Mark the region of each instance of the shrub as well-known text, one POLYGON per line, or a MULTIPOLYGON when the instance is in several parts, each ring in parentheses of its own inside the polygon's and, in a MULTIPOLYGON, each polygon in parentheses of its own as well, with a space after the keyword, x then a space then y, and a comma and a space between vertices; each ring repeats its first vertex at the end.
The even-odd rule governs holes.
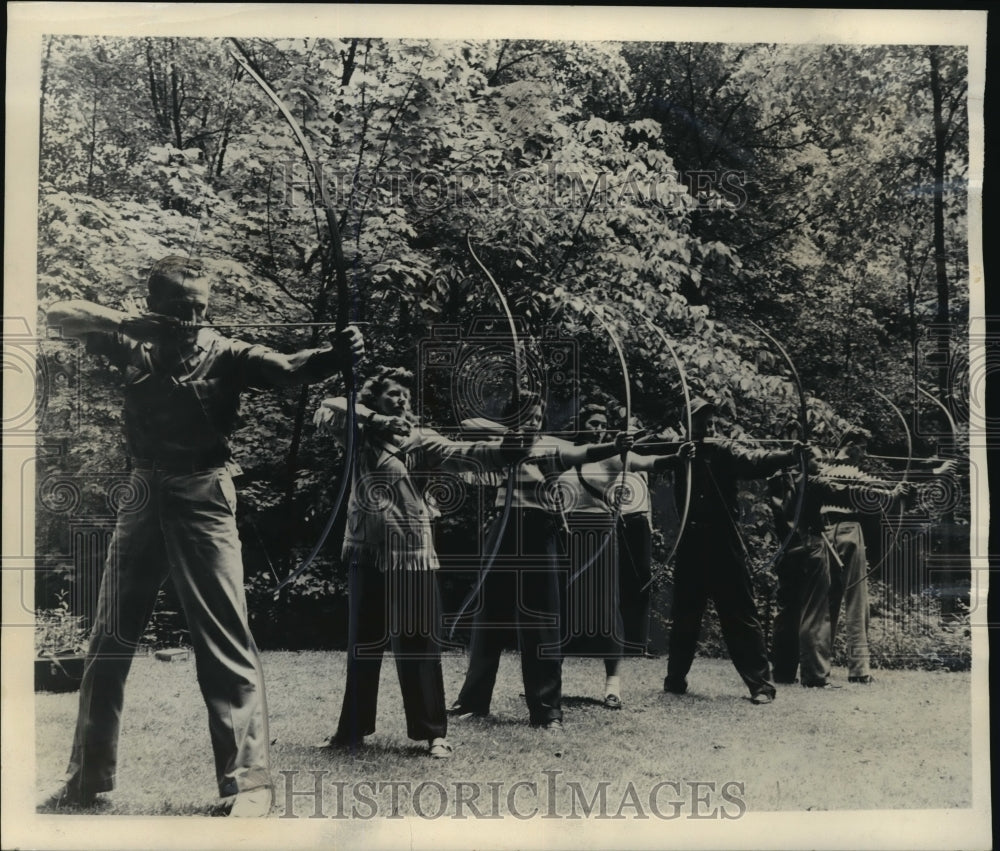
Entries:
POLYGON ((347 640, 348 601, 347 582, 339 562, 332 563, 319 558, 303 574, 276 594, 277 578, 269 572, 259 572, 247 577, 247 596, 251 630, 259 647, 270 649, 345 649, 347 640))
MULTIPOLYGON (((883 582, 871 582, 869 592, 870 605, 869 646, 872 667, 884 669, 937 670, 958 671, 971 669, 971 628, 968 604, 962 600, 949 600, 930 588, 921 593, 900 594, 883 582)), ((654 634, 668 635, 671 623, 672 568, 662 569, 655 588, 653 612, 654 634)), ((729 658, 717 616, 710 602, 703 619, 697 653, 712 658, 729 658)), ((771 583, 758 581, 758 610, 769 647, 775 607, 773 600, 766 592, 771 583)), ((842 615, 834 640, 833 665, 846 667, 848 661, 842 615)))
MULTIPOLYGON (((870 586, 871 616, 869 631, 869 645, 873 667, 889 669, 908 669, 957 671, 971 669, 971 625, 968 605, 959 599, 954 614, 946 614, 944 607, 945 599, 930 589, 920 593, 900 594, 880 581, 870 586)), ((835 663, 844 664, 846 659, 842 631, 835 649, 835 663)))
POLYGON ((36 657, 40 657, 83 653, 86 649, 88 636, 83 617, 72 613, 64 592, 60 597, 55 608, 36 610, 34 636, 36 657))

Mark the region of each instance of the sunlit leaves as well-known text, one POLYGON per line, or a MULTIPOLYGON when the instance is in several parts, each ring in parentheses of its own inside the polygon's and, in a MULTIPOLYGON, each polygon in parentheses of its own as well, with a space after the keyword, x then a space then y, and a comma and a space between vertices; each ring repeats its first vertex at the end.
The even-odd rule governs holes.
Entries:
MULTIPOLYGON (((735 427, 766 434, 778 415, 794 415, 797 401, 785 364, 741 324, 747 315, 760 321, 789 344, 811 394, 834 402, 819 418, 828 428, 851 411, 845 371, 901 386, 910 350, 903 310, 925 324, 935 308, 928 282, 929 203, 926 56, 909 48, 791 45, 573 43, 511 40, 461 41, 296 38, 243 43, 297 120, 315 153, 342 234, 355 318, 363 321, 372 362, 412 363, 432 326, 500 312, 496 298, 464 247, 467 233, 532 334, 568 330, 582 343, 581 379, 613 395, 623 392, 590 309, 596 309, 626 345, 641 415, 676 429, 682 415, 676 366, 645 325, 647 318, 674 340, 695 392, 719 398, 735 427)), ((82 297, 113 305, 141 292, 150 263, 166 253, 198 256, 216 281, 211 310, 219 321, 316 321, 332 316, 332 263, 320 193, 295 139, 274 106, 240 71, 225 40, 56 37, 45 43, 38 262, 41 303, 82 297)), ((251 395, 239 439, 255 472, 335 466, 337 455, 306 428, 295 459, 287 459, 294 423, 320 390, 300 402, 297 396, 251 395)), ((957 312, 964 308, 965 125, 959 120, 949 152, 946 221, 957 312)), ((247 334, 289 352, 323 337, 284 329, 247 329, 247 334)), ((943 80, 960 104, 964 75, 961 55, 942 53, 943 80)), ((322 502, 320 478, 304 477, 294 499, 314 507, 322 502)), ((283 501, 263 485, 252 498, 268 512, 283 501)))

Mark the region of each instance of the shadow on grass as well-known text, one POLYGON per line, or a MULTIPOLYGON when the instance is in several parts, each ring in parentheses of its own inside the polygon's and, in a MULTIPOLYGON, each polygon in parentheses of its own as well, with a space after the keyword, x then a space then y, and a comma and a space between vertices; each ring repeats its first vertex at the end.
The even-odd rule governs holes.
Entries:
POLYGON ((459 729, 467 725, 477 725, 485 727, 522 727, 526 728, 530 726, 526 715, 500 715, 492 714, 484 716, 474 716, 464 719, 449 719, 449 730, 459 729))
POLYGON ((409 741, 405 743, 377 738, 359 744, 338 746, 324 746, 283 743, 285 755, 300 755, 329 760, 348 759, 363 762, 366 756, 375 759, 383 757, 404 757, 427 756, 428 750, 426 744, 409 741))
POLYGON ((589 696, 568 696, 564 695, 561 701, 563 708, 574 708, 590 706, 604 707, 603 701, 589 696))
MULTIPOLYGON (((134 811, 111 798, 99 797, 90 806, 76 805, 67 805, 58 807, 40 806, 36 808, 36 814, 41 815, 72 816, 124 816, 137 815, 134 811)), ((158 807, 153 808, 143 814, 154 816, 190 816, 223 817, 228 815, 229 805, 222 803, 214 803, 201 805, 189 804, 177 804, 165 801, 158 807)))
MULTIPOLYGON (((416 787, 422 781, 487 783, 537 779, 538 769, 556 764, 567 779, 582 783, 607 781, 607 795, 623 800, 629 780, 644 789, 667 777, 702 777, 719 781, 747 778, 746 805, 754 811, 967 808, 971 801, 970 676, 966 673, 886 671, 874 686, 851 685, 829 692, 793 686, 780 689, 775 704, 757 709, 744 698, 747 691, 727 660, 701 659, 692 692, 678 697, 664 693, 661 664, 628 664, 624 712, 608 712, 588 692, 601 672, 587 661, 567 660, 564 669, 566 728, 560 737, 530 727, 521 687, 517 655, 506 656, 498 674, 494 714, 485 718, 449 719, 449 738, 456 747, 453 760, 435 760, 426 755, 425 743, 407 740, 404 709, 398 688, 386 676, 381 692, 379 730, 355 755, 325 752, 311 746, 322 737, 331 700, 328 684, 316 671, 343 665, 344 653, 265 653, 265 668, 275 686, 271 691, 274 778, 280 799, 287 782, 295 789, 313 788, 311 771, 327 771, 320 782, 375 783, 405 779, 416 787), (867 782, 856 782, 862 769, 867 782)), ((89 815, 210 815, 218 799, 203 710, 193 665, 167 665, 139 657, 130 675, 129 712, 123 716, 120 787, 107 796, 107 806, 38 812, 89 815)), ((40 778, 62 777, 77 708, 73 695, 36 695, 36 770, 40 778)), ((453 695, 464 676, 465 659, 446 655, 442 665, 453 695)), ((562 785, 555 806, 563 813, 572 811, 571 792, 562 785)), ((290 810, 308 818, 315 803, 305 796, 290 810)), ((835 678, 846 681, 847 671, 837 668, 835 678)), ((449 814, 457 813, 457 803, 449 800, 449 814)))
POLYGON ((86 806, 82 805, 42 806, 36 807, 36 812, 40 815, 98 815, 113 814, 112 810, 113 804, 108 798, 96 798, 94 803, 86 806))
POLYGON ((670 692, 663 692, 659 693, 658 698, 660 703, 671 704, 696 703, 706 703, 717 704, 721 698, 719 695, 710 695, 688 690, 683 694, 677 694, 670 692))

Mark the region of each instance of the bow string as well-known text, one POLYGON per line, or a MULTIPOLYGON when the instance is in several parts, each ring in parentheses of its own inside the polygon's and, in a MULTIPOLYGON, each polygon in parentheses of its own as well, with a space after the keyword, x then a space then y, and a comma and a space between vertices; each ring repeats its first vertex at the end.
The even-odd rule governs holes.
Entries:
MULTIPOLYGON (((255 67, 248 52, 236 38, 230 38, 237 51, 230 51, 230 55, 264 92, 278 109, 294 136, 313 175, 316 194, 322 206, 329 234, 338 298, 336 330, 342 331, 348 327, 350 311, 350 295, 340 229, 332 204, 328 196, 322 166, 299 123, 272 87, 255 67)), ((342 505, 349 492, 353 474, 357 442, 356 435, 356 385, 352 363, 347 359, 344 364, 342 374, 347 400, 345 463, 336 491, 334 506, 318 540, 302 563, 277 585, 275 595, 301 575, 312 563, 324 545, 334 525, 342 505)), ((318 306, 322 309, 322 300, 318 306)))
MULTIPOLYGON (((803 512, 808 475, 808 463, 804 454, 800 460, 800 481, 793 516, 788 533, 768 562, 759 569, 758 573, 766 570, 778 562, 791 543, 798 530, 803 512)), ((807 402, 798 372, 790 356, 782 344, 773 336, 753 320, 746 321, 771 343, 787 362, 799 399, 799 416, 801 423, 801 431, 804 444, 809 442, 809 428, 807 402)))
MULTIPOLYGON (((675 348, 661 328, 654 323, 647 316, 641 315, 648 328, 658 336, 674 362, 680 380, 685 406, 685 442, 692 440, 693 429, 691 399, 687 375, 680 358, 675 348)), ((690 509, 692 494, 691 456, 686 459, 686 466, 684 506, 679 519, 678 531, 671 550, 664 561, 664 565, 668 565, 678 551, 684 531, 686 527, 690 509)), ((655 581, 652 575, 641 590, 644 592, 655 581)))
MULTIPOLYGON (((596 562, 611 543, 617 536, 618 522, 621 516, 627 486, 628 466, 628 450, 621 454, 622 471, 619 492, 615 501, 615 509, 610 530, 598 550, 582 565, 571 574, 567 582, 567 588, 573 584, 590 566, 596 562)), ((609 324, 598 311, 584 303, 587 312, 594 317, 608 336, 617 355, 622 372, 624 387, 625 411, 625 431, 630 428, 632 413, 631 383, 626 356, 622 345, 609 324)))
MULTIPOLYGON (((492 531, 492 541, 487 547, 486 557, 480 569, 476 584, 464 600, 453 620, 449 634, 449 638, 453 637, 456 627, 472 603, 478 596, 499 552, 510 518, 517 481, 519 463, 515 462, 508 466, 503 510, 492 531)), ((516 417, 520 417, 521 397, 521 383, 524 372, 524 367, 515 319, 510 309, 505 293, 489 270, 476 253, 469 234, 466 233, 466 243, 470 256, 489 282, 502 308, 509 326, 514 356, 514 376, 511 399, 512 409, 516 417)))
MULTIPOLYGON (((902 532, 905 512, 905 508, 901 501, 899 508, 899 516, 895 527, 892 531, 892 539, 886 547, 879 561, 861 576, 845 588, 845 592, 864 582, 879 570, 896 547, 902 532)), ((906 463, 902 479, 903 484, 908 481, 913 459, 913 449, 912 434, 905 416, 899 407, 883 392, 873 387, 873 392, 883 400, 893 411, 901 423, 903 427, 907 442, 907 450, 906 463)), ((883 519, 888 520, 883 510, 883 519)))

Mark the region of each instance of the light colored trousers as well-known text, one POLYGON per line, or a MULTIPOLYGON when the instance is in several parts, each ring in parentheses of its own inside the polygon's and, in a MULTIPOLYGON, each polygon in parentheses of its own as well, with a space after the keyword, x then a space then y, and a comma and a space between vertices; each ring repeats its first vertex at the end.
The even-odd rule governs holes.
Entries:
POLYGON ((848 671, 850 678, 870 675, 870 658, 868 642, 869 614, 868 582, 866 577, 867 563, 863 531, 860 524, 855 521, 842 521, 832 525, 827 533, 843 564, 843 570, 831 557, 830 562, 831 579, 830 600, 831 635, 835 637, 842 601, 844 606, 844 623, 848 657, 848 671))
POLYGON ((270 785, 267 728, 263 681, 258 652, 248 627, 241 550, 235 518, 236 492, 230 475, 224 467, 180 474, 150 468, 134 470, 130 481, 136 495, 136 504, 120 511, 107 558, 80 693, 78 721, 67 776, 70 787, 97 793, 114 789, 119 731, 126 679, 139 638, 145 630, 160 587, 168 576, 172 579, 186 616, 195 653, 198 682, 206 705, 220 796, 270 785))

